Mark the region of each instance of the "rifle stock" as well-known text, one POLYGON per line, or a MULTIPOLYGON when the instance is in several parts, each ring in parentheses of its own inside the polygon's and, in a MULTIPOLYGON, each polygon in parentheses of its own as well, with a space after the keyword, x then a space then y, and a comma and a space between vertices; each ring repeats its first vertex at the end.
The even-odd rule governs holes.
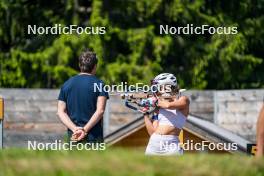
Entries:
MULTIPOLYGON (((125 93, 120 95, 122 99, 144 99, 148 98, 153 97, 153 93, 147 93, 139 92, 137 93, 125 93)), ((170 95, 168 96, 162 95, 157 97, 160 97, 158 98, 165 99, 172 99, 177 97, 177 95, 170 95)), ((185 89, 180 89, 178 94, 180 94, 185 91, 187 90, 185 89)))

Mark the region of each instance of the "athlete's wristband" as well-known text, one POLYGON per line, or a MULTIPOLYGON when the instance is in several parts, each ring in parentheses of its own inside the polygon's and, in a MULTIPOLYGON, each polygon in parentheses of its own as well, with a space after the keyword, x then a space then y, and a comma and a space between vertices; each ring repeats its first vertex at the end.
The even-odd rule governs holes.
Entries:
POLYGON ((153 120, 158 120, 158 114, 153 114, 151 120, 152 120, 155 121, 153 120))

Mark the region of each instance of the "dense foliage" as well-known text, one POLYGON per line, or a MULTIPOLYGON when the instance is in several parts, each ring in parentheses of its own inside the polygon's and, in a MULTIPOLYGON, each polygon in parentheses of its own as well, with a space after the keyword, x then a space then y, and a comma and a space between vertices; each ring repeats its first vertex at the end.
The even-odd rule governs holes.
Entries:
POLYGON ((108 83, 117 83, 121 81, 126 81, 130 84, 137 82, 148 83, 153 76, 161 72, 171 72, 176 74, 182 87, 204 89, 260 88, 264 86, 263 58, 264 54, 264 27, 264 1, 252 0, 230 1, 224 0, 220 1, 202 0, 142 0, 138 1, 132 0, 125 1, 121 0, 95 0, 91 1, 83 0, 55 0, 51 1, 41 0, 34 1, 24 0, 1 0, 0 5, 0 87, 26 87, 57 88, 67 79, 78 72, 78 56, 84 48, 88 48, 96 52, 100 60, 97 75, 108 83), (27 35, 27 28, 28 24, 40 26, 52 26, 56 24, 62 24, 66 26, 73 24, 80 26, 106 26, 106 35, 89 35, 85 34, 79 35, 37 35, 27 35), (234 35, 205 34, 201 35, 159 35, 159 24, 174 26, 185 26, 189 23, 198 26, 204 24, 215 26, 238 26, 238 34, 234 35))

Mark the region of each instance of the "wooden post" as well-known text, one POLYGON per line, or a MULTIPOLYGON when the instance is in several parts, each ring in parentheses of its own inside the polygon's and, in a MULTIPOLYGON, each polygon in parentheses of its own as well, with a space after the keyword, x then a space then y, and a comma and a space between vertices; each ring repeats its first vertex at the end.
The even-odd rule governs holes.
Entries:
POLYGON ((4 99, 0 97, 0 149, 4 148, 3 147, 3 127, 4 113, 4 99))
POLYGON ((183 137, 183 131, 182 129, 179 135, 179 139, 180 143, 183 143, 184 142, 183 137))
POLYGON ((4 118, 4 99, 0 97, 0 120, 3 120, 4 118))

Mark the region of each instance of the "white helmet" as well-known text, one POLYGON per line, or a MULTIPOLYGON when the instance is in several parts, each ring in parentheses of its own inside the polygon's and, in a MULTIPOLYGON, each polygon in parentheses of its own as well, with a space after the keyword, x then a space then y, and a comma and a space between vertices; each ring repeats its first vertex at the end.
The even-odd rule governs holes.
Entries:
POLYGON ((175 76, 173 74, 169 73, 162 73, 158 75, 152 80, 152 84, 161 85, 168 85, 177 86, 177 80, 175 76))

